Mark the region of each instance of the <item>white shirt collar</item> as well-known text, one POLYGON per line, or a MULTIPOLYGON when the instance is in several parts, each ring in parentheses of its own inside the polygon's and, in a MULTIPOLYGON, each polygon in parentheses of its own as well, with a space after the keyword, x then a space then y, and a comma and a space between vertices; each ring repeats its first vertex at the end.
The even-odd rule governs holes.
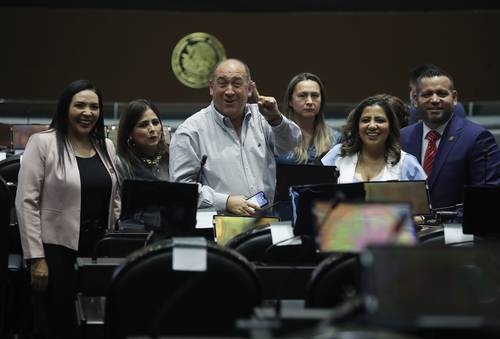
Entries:
MULTIPOLYGON (((214 117, 217 123, 222 126, 227 127, 231 125, 230 123, 230 119, 226 116, 220 112, 219 112, 215 106, 213 101, 211 101, 210 107, 215 114, 213 114, 214 117)), ((251 115, 252 111, 249 104, 245 104, 245 111, 244 116, 245 114, 244 121, 248 120, 251 115)))
POLYGON ((448 120, 443 124, 437 128, 436 129, 432 129, 425 124, 425 122, 423 122, 423 138, 425 139, 429 131, 434 130, 440 134, 440 136, 442 136, 448 124, 453 116, 453 113, 448 120))

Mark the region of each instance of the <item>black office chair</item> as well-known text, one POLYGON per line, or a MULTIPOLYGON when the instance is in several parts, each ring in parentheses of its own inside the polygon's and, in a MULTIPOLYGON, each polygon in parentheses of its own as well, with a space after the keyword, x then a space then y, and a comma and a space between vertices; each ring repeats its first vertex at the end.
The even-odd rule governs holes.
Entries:
MULTIPOLYGON (((9 180, 5 180, 0 174, 0 258, 1 264, 0 283, 5 289, 1 296, 0 307, 0 313, 5 312, 2 317, 0 323, 4 320, 4 333, 17 333, 24 332, 20 336, 25 335, 32 330, 30 306, 27 296, 28 286, 27 276, 24 270, 20 236, 15 214, 14 201, 17 187, 15 183, 9 180), (4 258, 7 258, 6 263, 4 258)), ((0 171, 17 182, 17 172, 19 168, 19 157, 8 165, 8 171, 5 173, 5 161, 0 161, 0 171)))
POLYGON ((19 154, 7 158, 1 161, 0 162, 0 174, 4 179, 4 180, 8 182, 17 183, 18 179, 18 175, 20 167, 20 161, 21 155, 19 154))
POLYGON ((358 296, 361 288, 359 259, 358 255, 350 254, 338 255, 334 254, 321 262, 313 272, 307 289, 306 306, 313 308, 331 308, 337 306, 351 298, 358 296))
POLYGON ((267 261, 267 256, 266 250, 272 245, 272 241, 271 232, 269 228, 265 228, 242 233, 230 240, 225 246, 236 251, 242 255, 248 260, 252 262, 258 262, 262 263, 267 261))
POLYGON ((422 246, 445 246, 444 229, 442 228, 437 228, 435 229, 418 235, 419 243, 422 246))
MULTIPOLYGON (((207 270, 203 272, 173 271, 172 264, 174 245, 173 240, 169 239, 154 244, 132 254, 125 261, 115 272, 106 298, 105 325, 108 338, 122 338, 135 335, 234 335, 235 321, 241 318, 248 318, 252 315, 253 309, 261 303, 261 288, 253 267, 242 256, 231 250, 212 244, 206 244, 207 258, 207 270)), ((191 245, 195 248, 202 248, 202 245, 191 245)))
POLYGON ((314 242, 309 237, 303 236, 300 237, 300 244, 292 245, 280 246, 280 244, 273 244, 273 240, 271 234, 271 230, 268 228, 250 232, 246 232, 239 235, 230 240, 225 246, 230 248, 241 254, 250 261, 269 264, 311 263, 316 261, 316 250, 314 242))
POLYGON ((10 253, 21 254, 21 247, 15 211, 14 204, 16 193, 18 179, 18 175, 20 167, 20 160, 21 156, 19 153, 18 155, 14 155, 0 161, 0 174, 7 183, 11 194, 11 207, 10 211, 11 225, 12 227, 9 228, 9 233, 10 253))
POLYGON ((226 245, 226 247, 233 249, 244 256, 248 261, 270 264, 305 263, 315 262, 316 258, 316 252, 314 242, 308 237, 300 237, 301 244, 282 246, 278 244, 273 244, 271 230, 266 228, 243 233, 230 240, 226 245))

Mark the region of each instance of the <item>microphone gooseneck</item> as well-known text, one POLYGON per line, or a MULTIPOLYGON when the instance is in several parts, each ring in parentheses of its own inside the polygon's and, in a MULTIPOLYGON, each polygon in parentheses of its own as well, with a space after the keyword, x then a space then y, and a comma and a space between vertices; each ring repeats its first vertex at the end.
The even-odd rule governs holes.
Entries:
POLYGON ((440 211, 448 210, 452 210, 458 208, 463 207, 463 203, 458 203, 458 204, 447 206, 435 208, 432 209, 433 212, 440 211))

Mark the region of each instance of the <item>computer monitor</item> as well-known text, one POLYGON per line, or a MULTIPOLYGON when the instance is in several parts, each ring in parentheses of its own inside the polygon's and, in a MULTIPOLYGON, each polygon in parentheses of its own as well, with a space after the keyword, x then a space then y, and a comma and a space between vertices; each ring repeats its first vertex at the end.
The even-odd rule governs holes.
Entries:
POLYGON ((291 190, 292 192, 292 223, 294 226, 294 233, 297 235, 314 235, 312 227, 315 219, 312 215, 313 202, 333 200, 348 202, 379 202, 386 203, 390 202, 399 203, 410 203, 412 207, 411 210, 413 215, 429 215, 431 212, 431 206, 426 181, 423 180, 419 181, 398 181, 376 182, 361 182, 344 184, 312 185, 293 186, 291 190))
POLYGON ((388 244, 413 245, 417 243, 417 238, 411 214, 411 206, 407 203, 339 203, 315 202, 315 213, 318 219, 317 238, 318 249, 320 253, 340 252, 359 253, 369 245, 378 244, 388 244))
POLYGON ((500 237, 500 219, 497 209, 499 208, 500 186, 464 186, 463 217, 462 225, 464 234, 471 234, 479 236, 491 236, 500 237))
POLYGON ((259 218, 239 216, 234 216, 216 215, 214 218, 214 225, 215 237, 218 244, 222 246, 226 245, 230 240, 237 236, 254 228, 259 228, 270 224, 279 222, 279 218, 275 217, 265 217, 259 218))
POLYGON ((121 225, 142 228, 146 230, 152 230, 167 236, 176 236, 191 235, 195 234, 196 217, 198 197, 198 187, 196 184, 182 183, 174 183, 165 181, 139 180, 127 179, 123 181, 121 201, 122 201, 122 210, 120 219, 121 225))
POLYGON ((431 207, 427 184, 425 180, 418 180, 416 181, 391 181, 369 182, 365 182, 364 184, 366 195, 365 197, 366 201, 377 202, 409 202, 412 206, 412 215, 431 215, 431 207))
POLYGON ((315 231, 313 226, 315 225, 315 219, 312 212, 315 201, 346 201, 361 202, 365 201, 365 191, 363 183, 350 183, 348 184, 334 184, 312 185, 304 185, 294 186, 291 188, 292 202, 292 223, 295 235, 315 236, 315 231))
POLYGON ((278 163, 276 173, 276 189, 274 201, 286 202, 290 202, 290 194, 289 190, 291 186, 315 184, 336 184, 338 176, 338 169, 334 166, 311 165, 301 164, 300 165, 282 164, 278 163))
POLYGON ((367 320, 375 325, 409 330, 416 329, 457 329, 500 328, 500 276, 499 272, 500 252, 499 247, 382 247, 371 247, 361 255, 361 263, 362 293, 368 316, 367 320))

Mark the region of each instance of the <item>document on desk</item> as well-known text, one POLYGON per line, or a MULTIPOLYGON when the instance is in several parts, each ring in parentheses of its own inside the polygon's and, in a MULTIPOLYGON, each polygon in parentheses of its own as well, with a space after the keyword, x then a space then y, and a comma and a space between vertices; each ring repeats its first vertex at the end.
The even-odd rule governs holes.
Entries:
POLYGON ((463 233, 461 224, 443 224, 444 230, 445 244, 459 243, 462 242, 473 241, 475 236, 471 235, 467 235, 463 233))
POLYGON ((294 245, 301 245, 301 239, 294 237, 293 229, 290 223, 279 222, 281 223, 271 224, 271 231, 272 241, 273 245, 281 246, 294 245))
POLYGON ((217 213, 216 211, 208 211, 198 210, 196 216, 197 223, 195 228, 198 229, 202 229, 213 228, 213 217, 218 214, 217 213))

